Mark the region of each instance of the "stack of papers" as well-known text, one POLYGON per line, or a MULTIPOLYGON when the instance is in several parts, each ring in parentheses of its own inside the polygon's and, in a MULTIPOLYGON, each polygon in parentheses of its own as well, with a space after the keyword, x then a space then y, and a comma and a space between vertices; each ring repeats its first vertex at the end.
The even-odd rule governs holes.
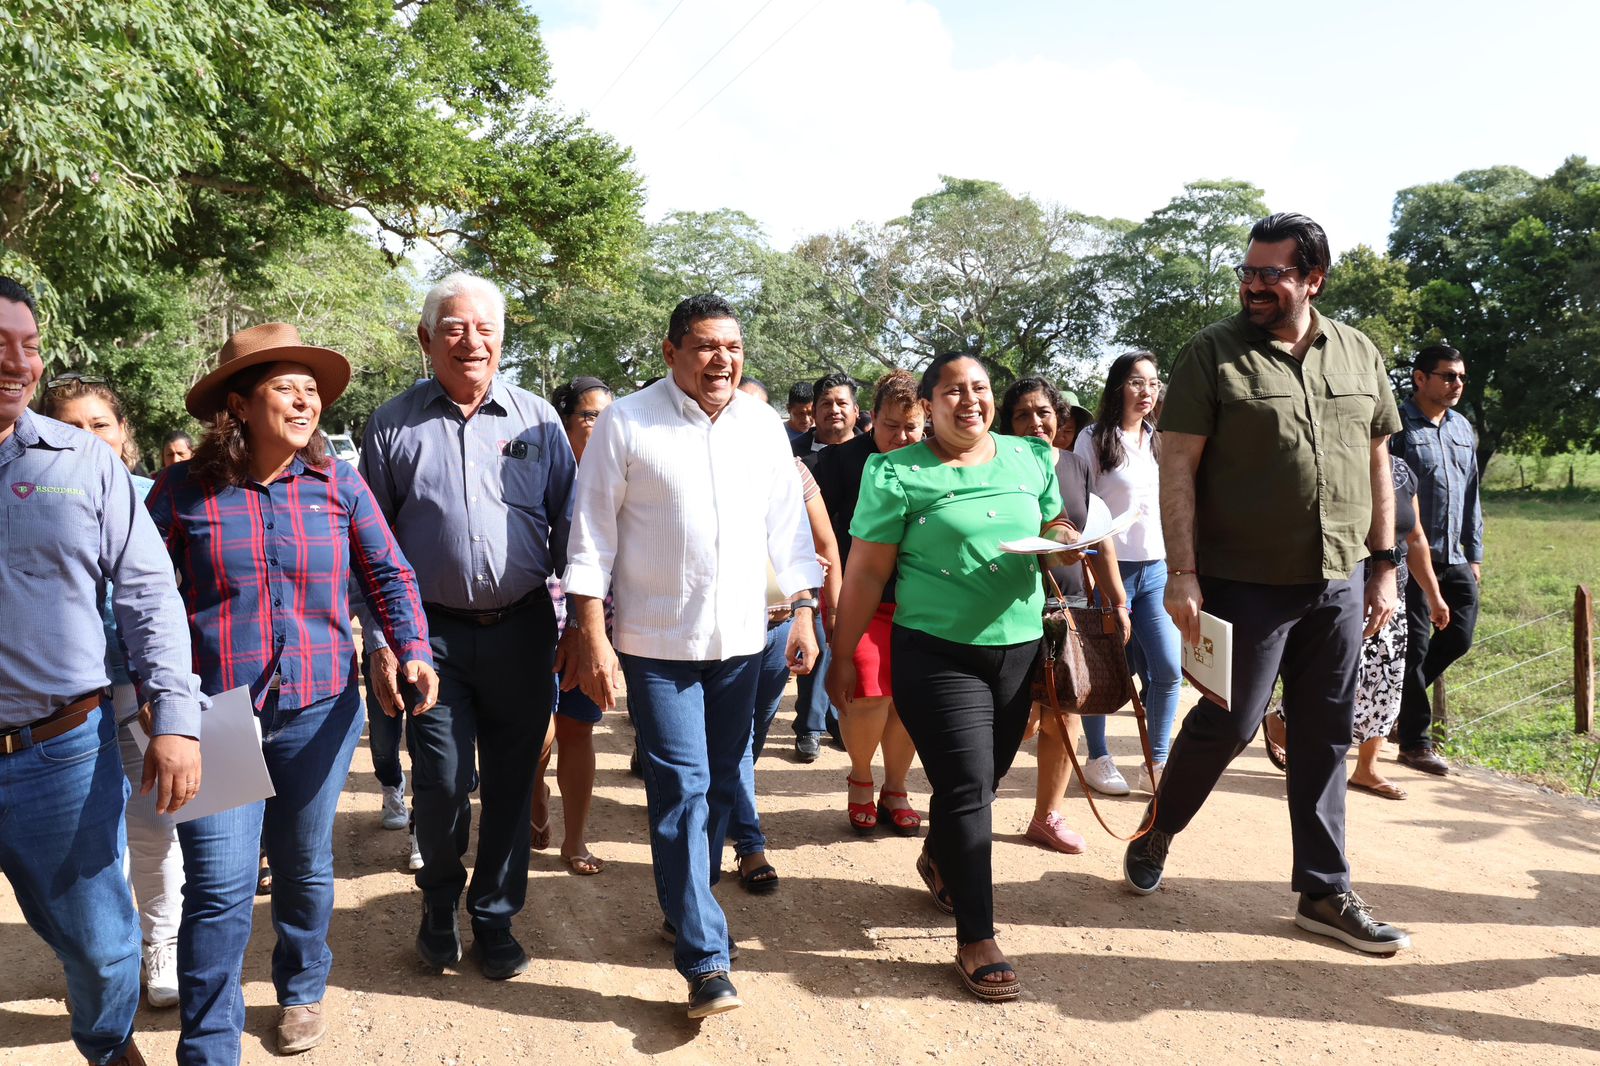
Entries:
POLYGON ((1065 551, 1085 549, 1131 528, 1138 515, 1137 509, 1131 508, 1120 516, 1112 517, 1106 504, 1100 497, 1090 494, 1085 526, 1077 540, 1066 545, 1047 538, 1035 536, 1000 542, 999 546, 1003 552, 1014 554, 1042 555, 1065 551))
MULTIPOLYGON (((275 791, 262 753, 262 736, 248 687, 242 686, 211 698, 209 707, 201 716, 201 785, 197 795, 174 814, 175 822, 186 822, 275 796, 275 791)), ((130 728, 141 751, 147 749, 149 740, 136 721, 130 728)))

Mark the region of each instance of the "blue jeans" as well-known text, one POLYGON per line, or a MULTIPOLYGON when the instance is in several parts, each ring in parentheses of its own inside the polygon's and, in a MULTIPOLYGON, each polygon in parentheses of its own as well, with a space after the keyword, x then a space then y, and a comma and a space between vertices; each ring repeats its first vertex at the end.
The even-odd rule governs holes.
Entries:
POLYGON ((272 956, 272 977, 281 1007, 314 1003, 322 1000, 333 957, 326 937, 334 903, 332 832, 337 805, 361 731, 361 700, 353 683, 340 694, 302 708, 281 708, 270 692, 260 713, 264 756, 276 793, 274 797, 178 825, 186 876, 178 949, 181 1028, 176 1060, 181 1064, 239 1063, 245 1009, 240 975, 251 928, 259 845, 264 844, 273 873, 272 922, 278 938, 272 956))
POLYGON ((368 657, 364 653, 361 660, 361 671, 366 695, 365 699, 369 746, 375 776, 382 786, 392 788, 403 785, 404 778, 399 755, 404 723, 404 714, 390 718, 384 711, 371 681, 368 657))
POLYGON ((721 855, 731 813, 739 796, 741 763, 750 747, 755 700, 762 655, 756 654, 718 661, 676 661, 619 655, 627 686, 629 713, 639 737, 648 808, 652 856, 658 902, 677 935, 673 958, 678 971, 687 978, 729 969, 727 921, 711 890, 720 875, 721 855))
POLYGON ((25 919, 62 961, 71 1008, 71 1036, 79 1052, 94 1064, 115 1059, 131 1038, 138 1001, 141 962, 139 923, 121 866, 125 842, 123 815, 128 786, 122 771, 114 721, 107 701, 76 729, 0 759, 0 868, 11 885, 25 919))
POLYGON ((838 713, 827 697, 824 681, 831 659, 830 649, 822 627, 820 612, 811 612, 816 615, 815 634, 819 649, 818 661, 812 671, 797 678, 796 715, 793 726, 796 736, 827 733, 838 734, 838 713))
MULTIPOLYGON (((1164 608, 1164 593, 1167 581, 1167 562, 1163 559, 1138 562, 1119 562, 1119 569, 1128 598, 1132 627, 1132 638, 1128 647, 1130 666, 1141 681, 1153 761, 1157 764, 1165 763, 1170 748, 1181 683, 1181 658, 1180 635, 1164 608)), ((1097 758, 1109 754, 1106 738, 1106 723, 1104 717, 1084 717, 1082 721, 1090 757, 1097 758)))
POLYGON ((740 764, 740 792, 729 820, 728 837, 733 841, 736 855, 740 858, 765 851, 767 844, 756 807, 754 766, 763 751, 768 732, 779 708, 789 675, 785 653, 792 622, 787 620, 768 630, 766 645, 760 659, 750 742, 740 764))

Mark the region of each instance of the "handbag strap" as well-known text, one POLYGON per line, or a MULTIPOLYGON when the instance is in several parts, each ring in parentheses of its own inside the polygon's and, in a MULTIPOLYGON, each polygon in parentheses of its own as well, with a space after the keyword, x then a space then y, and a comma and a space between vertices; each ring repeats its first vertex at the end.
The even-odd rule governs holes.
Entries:
MULTIPOLYGON (((1148 820, 1131 836, 1123 836, 1111 829, 1099 810, 1094 797, 1094 791, 1088 784, 1075 752, 1076 740, 1069 728, 1067 714, 1060 709, 1053 670, 1046 670, 1045 675, 1045 686, 1051 712, 1055 717, 1057 728, 1078 780, 1093 814, 1104 830, 1117 841, 1131 842, 1149 833, 1153 827, 1158 807, 1158 788, 1150 803, 1148 820)), ((1132 698, 1135 719, 1138 727, 1146 771, 1154 783, 1154 768, 1144 708, 1135 686, 1132 698)))

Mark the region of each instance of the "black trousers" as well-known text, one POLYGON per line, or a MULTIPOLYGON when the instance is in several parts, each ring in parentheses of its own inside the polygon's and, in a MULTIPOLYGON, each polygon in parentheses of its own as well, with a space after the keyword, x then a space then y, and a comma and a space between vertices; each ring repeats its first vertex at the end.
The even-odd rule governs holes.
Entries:
POLYGON ((891 637, 892 683, 899 715, 918 752, 932 788, 927 846, 954 904, 958 943, 967 944, 993 938, 992 805, 999 782, 1008 771, 1021 743, 1029 717, 1031 677, 1041 648, 1038 640, 1007 646, 972 646, 952 642, 896 624, 891 637))
POLYGON ((434 609, 426 610, 432 650, 440 680, 440 700, 428 713, 409 719, 405 732, 411 758, 417 843, 424 863, 415 880, 428 904, 453 905, 467 888, 466 908, 475 929, 506 928, 524 905, 530 849, 530 809, 539 757, 553 705, 556 626, 552 603, 544 597, 493 625, 482 626, 434 609), (481 824, 470 889, 462 860, 472 839, 470 794, 476 782, 480 790, 481 824))
POLYGON ((1231 711, 1203 698, 1187 715, 1173 743, 1159 789, 1156 829, 1175 834, 1186 828, 1233 759, 1252 741, 1260 725, 1276 679, 1283 678, 1289 764, 1288 797, 1293 846, 1293 890, 1314 893, 1341 892, 1349 889, 1349 870, 1344 851, 1346 779, 1343 765, 1351 743, 1363 621, 1362 583, 1355 578, 1311 584, 1276 586, 1201 577, 1203 610, 1233 624, 1231 711))
POLYGON ((1450 622, 1445 629, 1437 631, 1433 628, 1425 595, 1414 581, 1408 582, 1405 593, 1408 618, 1408 643, 1401 707, 1397 725, 1401 751, 1413 751, 1431 748, 1431 704, 1427 690, 1447 668, 1470 650, 1479 607, 1479 589, 1469 563, 1435 569, 1442 595, 1451 612, 1450 622))

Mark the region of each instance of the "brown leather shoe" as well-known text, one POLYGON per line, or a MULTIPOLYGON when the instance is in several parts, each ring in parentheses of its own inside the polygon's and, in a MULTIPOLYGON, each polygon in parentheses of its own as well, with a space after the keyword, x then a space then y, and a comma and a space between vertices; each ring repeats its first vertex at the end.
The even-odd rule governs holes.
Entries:
POLYGON ((130 1039, 120 1056, 110 1062, 109 1066, 147 1066, 146 1061, 138 1049, 134 1041, 130 1039))
POLYGON ((1423 748, 1418 750, 1400 752, 1396 760, 1402 765, 1418 771, 1439 776, 1447 776, 1449 772, 1449 764, 1431 748, 1423 748))
POLYGON ((315 1003, 281 1008, 277 1029, 278 1053, 286 1055, 299 1054, 314 1048, 325 1038, 327 1027, 320 1001, 315 1003))

